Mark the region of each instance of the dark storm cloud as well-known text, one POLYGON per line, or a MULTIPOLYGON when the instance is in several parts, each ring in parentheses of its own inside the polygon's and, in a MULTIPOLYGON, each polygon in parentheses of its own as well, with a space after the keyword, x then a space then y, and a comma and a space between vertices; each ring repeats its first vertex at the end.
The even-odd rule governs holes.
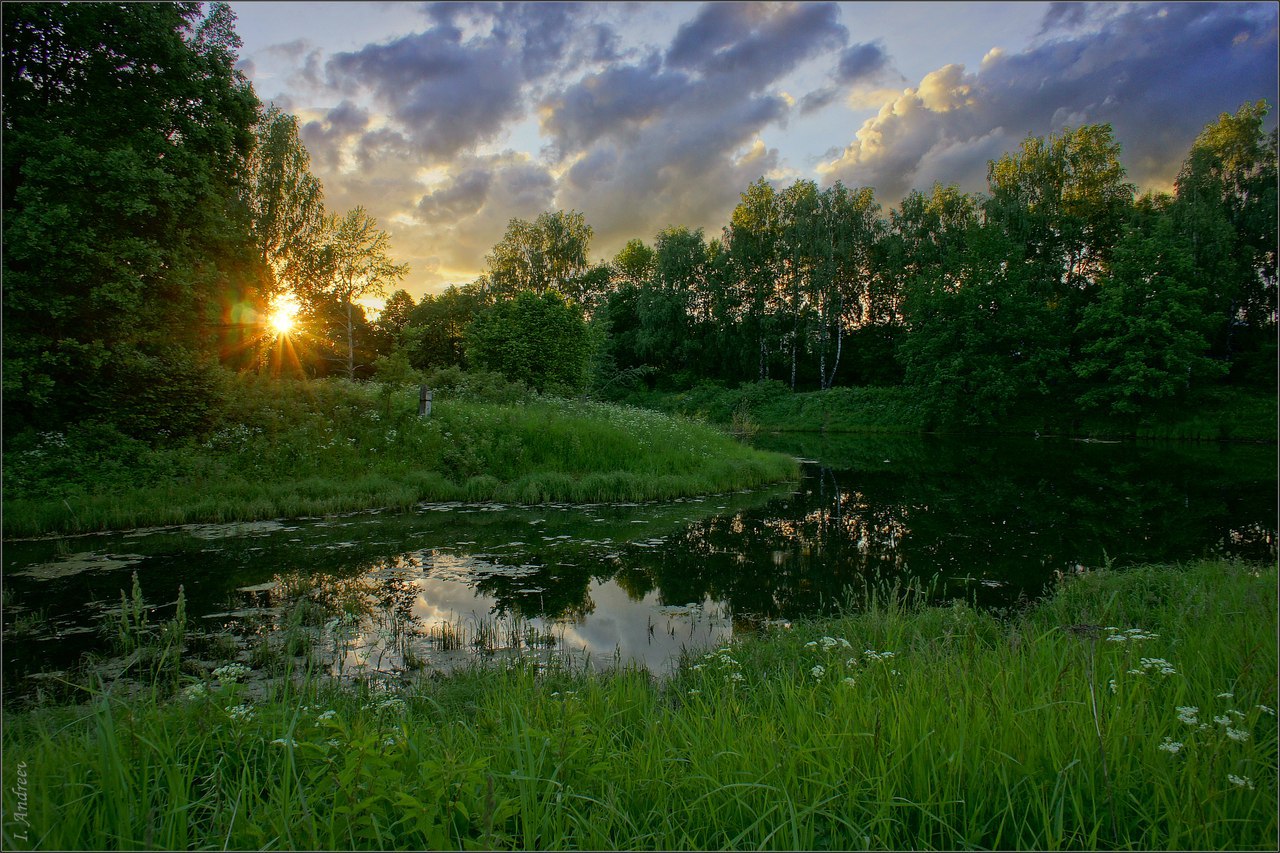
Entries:
POLYGON ((559 151, 566 151, 587 146, 607 133, 630 133, 636 126, 679 103, 695 88, 686 75, 662 70, 659 59, 655 56, 638 65, 612 67, 598 74, 589 76, 544 104, 546 112, 542 128, 550 134, 559 151))
POLYGON ((470 168, 460 173, 447 185, 424 195, 418 203, 419 217, 427 223, 454 222, 477 213, 485 203, 493 180, 493 173, 486 169, 470 168))
POLYGON ((875 43, 853 44, 842 52, 837 67, 837 80, 842 83, 856 83, 873 76, 887 67, 888 58, 882 47, 875 43))
POLYGON ((338 167, 341 149, 352 139, 360 135, 368 125, 370 117, 368 112, 348 100, 344 100, 336 107, 328 111, 324 119, 307 122, 299 128, 299 134, 313 159, 327 168, 338 167))
POLYGON ((734 85, 756 90, 767 85, 813 56, 843 46, 848 40, 848 31, 839 21, 839 9, 834 3, 798 3, 775 7, 752 3, 713 3, 705 6, 696 18, 681 27, 666 57, 667 66, 713 75, 731 77, 734 85))
POLYGON ((615 56, 617 36, 608 26, 582 19, 590 10, 578 3, 432 4, 423 10, 433 25, 428 30, 333 56, 324 68, 329 86, 352 95, 362 89, 370 91, 421 157, 441 162, 495 137, 527 111, 526 88, 551 75, 615 56), (477 34, 464 40, 465 28, 472 28, 477 34))
POLYGON ((824 168, 828 178, 877 187, 881 198, 894 204, 912 187, 926 189, 935 180, 960 182, 968 189, 983 189, 987 159, 1015 149, 1027 135, 1040 135, 1089 123, 1112 123, 1130 179, 1141 185, 1167 186, 1198 132, 1222 112, 1233 111, 1243 102, 1274 97, 1277 89, 1276 42, 1276 6, 1269 4, 1147 4, 1131 7, 1092 6, 1077 20, 1075 12, 1050 9, 1047 19, 1052 29, 1067 23, 1088 31, 1050 39, 1016 55, 992 53, 974 74, 952 65, 933 72, 866 122, 840 159, 824 168))
POLYGON ((354 53, 337 54, 329 61, 327 69, 330 79, 340 84, 357 83, 371 89, 377 101, 386 106, 394 119, 406 128, 421 153, 431 157, 446 158, 497 133, 506 123, 522 114, 521 76, 510 55, 496 42, 463 45, 447 30, 432 30, 383 44, 369 45, 354 53))
POLYGON ((762 144, 758 136, 768 125, 785 121, 792 108, 785 96, 767 90, 804 61, 837 51, 849 41, 834 4, 711 4, 702 6, 693 19, 681 26, 667 51, 590 75, 542 100, 541 128, 551 141, 550 153, 572 162, 559 187, 557 206, 582 210, 592 224, 600 244, 608 245, 655 230, 654 222, 718 229, 748 183, 778 168, 778 153, 762 144))

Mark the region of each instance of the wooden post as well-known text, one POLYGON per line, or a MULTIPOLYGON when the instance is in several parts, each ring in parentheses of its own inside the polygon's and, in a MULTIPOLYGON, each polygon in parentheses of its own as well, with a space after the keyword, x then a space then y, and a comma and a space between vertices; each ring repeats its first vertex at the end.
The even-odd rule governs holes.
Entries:
POLYGON ((424 385, 420 385, 419 404, 419 417, 430 417, 431 413, 433 394, 433 390, 424 385))

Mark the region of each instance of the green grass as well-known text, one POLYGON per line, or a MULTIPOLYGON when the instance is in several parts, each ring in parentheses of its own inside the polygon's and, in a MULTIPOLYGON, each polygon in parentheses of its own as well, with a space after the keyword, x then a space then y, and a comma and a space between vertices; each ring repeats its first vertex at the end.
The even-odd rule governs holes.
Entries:
POLYGON ((418 419, 416 388, 389 393, 343 381, 277 382, 241 377, 230 387, 221 424, 201 441, 157 449, 96 425, 26 437, 4 455, 4 536, 15 537, 194 522, 222 522, 313 515, 376 507, 407 507, 424 500, 493 500, 518 503, 657 500, 751 487, 797 477, 797 464, 787 457, 746 448, 717 429, 685 419, 624 406, 534 397, 499 404, 456 397, 436 400, 431 419, 418 419))
POLYGON ((1043 406, 1027 408, 984 428, 968 428, 935 423, 912 390, 902 387, 838 387, 825 391, 791 392, 783 382, 765 381, 730 389, 713 382, 703 382, 683 392, 629 391, 628 402, 717 424, 750 427, 767 431, 828 432, 960 432, 1014 435, 1051 434, 1109 438, 1125 437, 1204 441, 1227 440, 1270 442, 1277 441, 1277 403, 1274 394, 1227 387, 1207 387, 1196 392, 1191 400, 1136 418, 1120 418, 1070 409, 1056 412, 1043 406))
POLYGON ((666 681, 627 669, 602 675, 491 662, 444 677, 423 677, 394 695, 340 692, 312 681, 253 702, 235 685, 208 684, 205 696, 168 698, 160 691, 127 701, 100 691, 86 706, 6 714, 4 753, 6 815, 13 815, 18 762, 25 768, 30 828, 5 821, 5 848, 140 848, 841 849, 1276 849, 1276 567, 1209 561, 1071 576, 1045 603, 1001 619, 961 603, 927 608, 901 590, 874 589, 843 617, 798 623, 690 658, 666 681))

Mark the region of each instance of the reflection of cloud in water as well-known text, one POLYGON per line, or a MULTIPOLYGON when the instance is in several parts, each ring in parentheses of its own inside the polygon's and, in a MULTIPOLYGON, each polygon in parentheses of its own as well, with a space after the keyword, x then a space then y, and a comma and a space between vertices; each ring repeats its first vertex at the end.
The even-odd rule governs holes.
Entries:
POLYGON ((576 625, 564 627, 564 643, 570 650, 585 650, 596 665, 607 665, 613 661, 615 652, 620 652, 621 660, 642 663, 653 672, 665 675, 683 648, 702 648, 728 641, 732 635, 732 625, 719 604, 709 599, 692 608, 667 608, 661 612, 658 591, 651 592, 639 601, 634 600, 614 581, 592 584, 589 594, 597 606, 595 612, 576 625))

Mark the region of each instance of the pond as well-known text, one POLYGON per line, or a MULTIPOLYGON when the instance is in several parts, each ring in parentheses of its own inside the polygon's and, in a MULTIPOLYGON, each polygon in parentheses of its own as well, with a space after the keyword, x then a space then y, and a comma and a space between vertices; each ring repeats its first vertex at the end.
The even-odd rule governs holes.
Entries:
POLYGON ((1276 560, 1276 447, 1271 445, 1118 443, 1039 439, 978 441, 926 436, 763 435, 754 442, 804 459, 803 478, 791 486, 656 504, 511 507, 492 504, 424 504, 412 512, 366 512, 333 517, 218 525, 195 525, 4 544, 4 685, 7 699, 59 680, 88 654, 108 658, 108 637, 136 571, 152 623, 172 616, 181 584, 190 623, 206 648, 256 663, 273 642, 279 654, 306 655, 336 675, 395 678, 407 668, 447 668, 480 654, 567 655, 600 666, 632 661, 663 674, 683 650, 707 647, 759 626, 831 611, 870 579, 930 579, 938 599, 962 597, 987 607, 1010 607, 1035 598, 1060 574, 1110 564, 1187 560, 1208 554, 1276 560))

